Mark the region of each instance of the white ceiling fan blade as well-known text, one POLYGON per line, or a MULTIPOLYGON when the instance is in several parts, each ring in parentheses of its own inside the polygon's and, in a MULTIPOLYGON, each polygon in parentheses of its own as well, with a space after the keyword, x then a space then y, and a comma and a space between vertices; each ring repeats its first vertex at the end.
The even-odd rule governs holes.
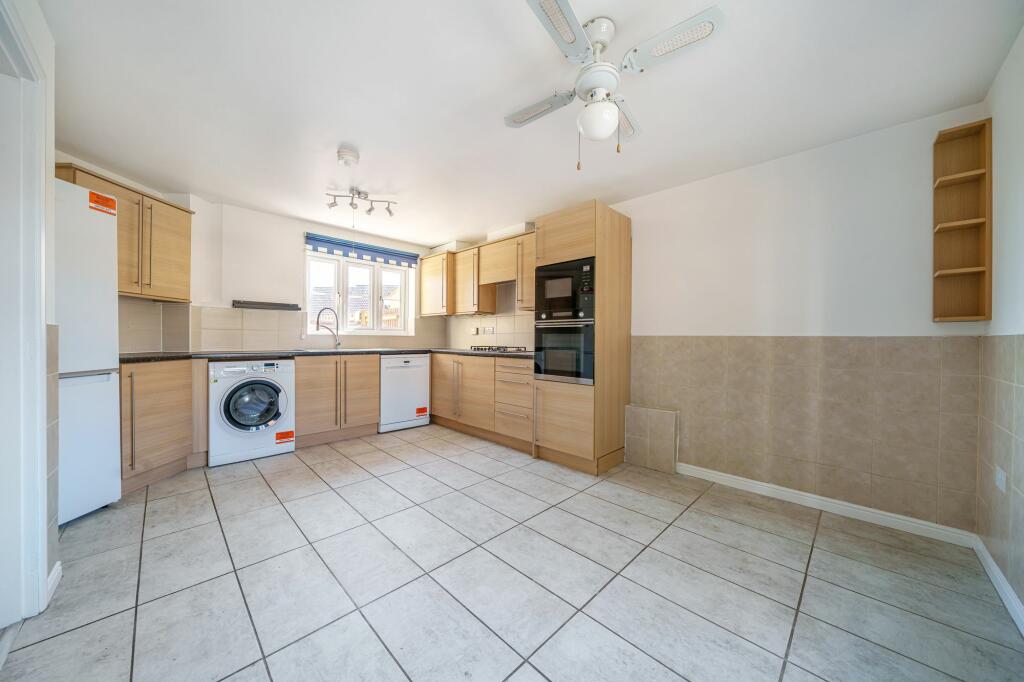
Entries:
POLYGON ((632 73, 640 73, 662 62, 667 61, 681 53, 683 49, 707 39, 719 28, 723 15, 717 6, 713 6, 634 47, 627 52, 623 59, 621 70, 632 73))
POLYGON ((640 135, 641 130, 633 113, 627 104, 624 97, 619 95, 612 98, 619 110, 619 129, 621 138, 625 141, 630 141, 640 135))
POLYGON ((506 127, 518 128, 546 115, 569 104, 575 97, 575 91, 563 91, 529 106, 523 108, 505 117, 506 127))
POLYGON ((584 64, 591 60, 593 56, 593 48, 588 37, 570 5, 568 0, 527 0, 527 2, 559 48, 571 63, 584 64))

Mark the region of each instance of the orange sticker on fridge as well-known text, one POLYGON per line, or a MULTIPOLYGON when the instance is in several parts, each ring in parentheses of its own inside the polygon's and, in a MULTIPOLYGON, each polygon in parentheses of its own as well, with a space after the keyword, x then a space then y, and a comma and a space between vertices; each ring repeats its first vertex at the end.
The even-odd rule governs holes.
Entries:
POLYGON ((426 407, 417 407, 416 409, 416 413, 417 417, 426 415, 428 411, 426 407))
POLYGON ((292 429, 288 431, 276 432, 275 435, 275 443, 278 444, 293 442, 295 439, 295 433, 292 429))
POLYGON ((116 199, 90 190, 89 195, 89 208, 105 213, 116 216, 117 212, 117 206, 116 199))

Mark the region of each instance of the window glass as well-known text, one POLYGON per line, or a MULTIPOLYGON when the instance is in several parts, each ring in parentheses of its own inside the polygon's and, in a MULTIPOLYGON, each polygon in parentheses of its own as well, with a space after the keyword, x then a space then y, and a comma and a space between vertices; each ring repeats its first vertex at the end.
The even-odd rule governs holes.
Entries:
MULTIPOLYGON (((336 309, 338 302, 337 294, 338 288, 338 261, 330 259, 311 257, 308 260, 307 324, 309 333, 315 333, 317 312, 326 307, 336 309)), ((324 324, 335 325, 337 320, 332 314, 325 312, 321 319, 324 324)))
POLYGON ((347 264, 345 303, 345 312, 346 328, 350 330, 365 330, 373 328, 373 311, 371 307, 373 266, 369 265, 347 264))
POLYGON ((380 329, 390 331, 398 331, 404 329, 405 324, 403 307, 405 272, 397 269, 381 267, 381 306, 380 329))

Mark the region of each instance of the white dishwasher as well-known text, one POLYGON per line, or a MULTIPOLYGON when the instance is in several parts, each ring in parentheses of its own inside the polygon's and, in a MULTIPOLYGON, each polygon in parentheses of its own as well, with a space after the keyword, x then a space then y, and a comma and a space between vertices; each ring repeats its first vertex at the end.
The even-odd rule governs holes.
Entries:
POLYGON ((402 354, 400 355, 382 355, 380 363, 380 414, 379 433, 387 432, 429 424, 430 358, 429 354, 402 354))

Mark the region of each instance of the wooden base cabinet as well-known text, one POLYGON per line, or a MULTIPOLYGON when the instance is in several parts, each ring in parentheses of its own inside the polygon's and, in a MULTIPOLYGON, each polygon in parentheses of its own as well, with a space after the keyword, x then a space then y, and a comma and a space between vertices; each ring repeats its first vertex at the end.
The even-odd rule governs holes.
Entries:
POLYGON ((431 413, 470 426, 486 430, 494 430, 495 403, 494 358, 488 357, 449 355, 434 353, 431 357, 431 413))
POLYGON ((592 386, 546 381, 536 381, 534 385, 535 399, 535 442, 539 446, 589 460, 594 459, 594 390, 592 386))
POLYGON ((357 355, 300 356, 295 358, 295 410, 297 447, 375 432, 379 419, 380 383, 379 354, 357 355))
POLYGON ((121 365, 121 445, 123 490, 127 492, 185 469, 187 460, 193 453, 192 360, 179 360, 125 364, 121 365))

